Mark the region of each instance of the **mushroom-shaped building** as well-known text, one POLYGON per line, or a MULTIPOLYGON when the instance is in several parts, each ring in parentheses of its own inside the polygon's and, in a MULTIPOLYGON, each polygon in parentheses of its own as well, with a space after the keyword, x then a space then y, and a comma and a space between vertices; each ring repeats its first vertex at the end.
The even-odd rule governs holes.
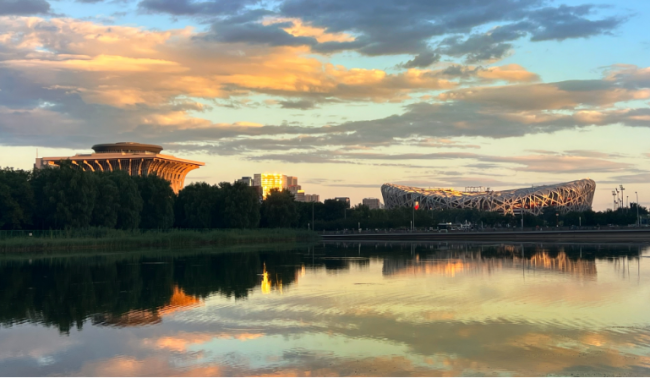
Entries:
POLYGON ((552 207, 563 213, 574 211, 585 211, 591 209, 596 183, 590 179, 584 179, 565 183, 499 191, 459 191, 451 189, 428 189, 391 184, 382 185, 381 190, 386 208, 409 207, 418 207, 424 209, 442 210, 447 209, 474 209, 498 212, 505 214, 518 214, 522 212, 538 215, 546 208, 552 207))
POLYGON ((127 142, 120 143, 98 144, 91 147, 96 153, 88 154, 79 154, 69 157, 51 157, 37 158, 35 167, 40 168, 47 166, 56 166, 62 161, 70 161, 75 166, 85 171, 113 171, 120 170, 125 171, 132 176, 146 176, 150 174, 154 174, 169 181, 174 192, 178 193, 183 187, 187 173, 204 165, 206 163, 183 159, 159 153, 163 150, 162 146, 127 142))

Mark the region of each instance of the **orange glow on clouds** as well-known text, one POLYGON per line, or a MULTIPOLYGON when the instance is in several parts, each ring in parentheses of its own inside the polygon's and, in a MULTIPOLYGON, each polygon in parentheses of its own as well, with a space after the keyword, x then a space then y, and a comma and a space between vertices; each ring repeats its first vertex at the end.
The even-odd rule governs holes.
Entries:
POLYGON ((290 22, 293 24, 289 27, 283 28, 284 31, 296 37, 314 37, 319 43, 330 42, 345 42, 354 41, 355 38, 346 33, 329 33, 325 32, 325 28, 320 28, 307 25, 297 18, 268 18, 261 23, 264 25, 268 25, 278 23, 285 23, 290 22))

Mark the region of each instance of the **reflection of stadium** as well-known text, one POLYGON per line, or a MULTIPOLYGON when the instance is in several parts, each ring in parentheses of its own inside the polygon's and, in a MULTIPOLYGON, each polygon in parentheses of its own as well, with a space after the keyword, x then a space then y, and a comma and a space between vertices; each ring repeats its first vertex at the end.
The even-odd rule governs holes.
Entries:
POLYGON ((52 157, 36 158, 35 168, 58 165, 60 161, 70 161, 73 165, 85 171, 96 171, 101 172, 122 170, 133 176, 146 176, 150 174, 154 174, 170 182, 173 190, 177 194, 183 187, 187 173, 205 164, 201 162, 182 159, 169 155, 159 154, 163 150, 162 146, 125 142, 109 144, 99 144, 92 147, 95 153, 89 154, 79 154, 69 157, 52 157))
POLYGON ((483 258, 480 253, 473 253, 461 254, 455 258, 441 259, 437 255, 435 260, 421 259, 418 254, 415 259, 404 259, 384 258, 382 273, 387 276, 414 275, 436 275, 453 277, 461 273, 484 274, 489 274, 502 269, 519 269, 523 266, 529 269, 547 270, 565 273, 578 278, 584 278, 595 277, 597 273, 595 261, 578 259, 574 260, 570 259, 565 252, 561 252, 554 256, 550 255, 547 251, 541 250, 528 258, 524 258, 514 255, 510 258, 483 258))
POLYGON ((427 189, 390 184, 383 184, 381 188, 386 208, 411 207, 439 210, 452 209, 474 209, 499 212, 505 214, 514 214, 524 212, 537 215, 541 214, 544 208, 554 207, 563 213, 574 211, 585 211, 591 209, 596 183, 589 178, 565 183, 501 191, 458 191, 451 189, 427 189))

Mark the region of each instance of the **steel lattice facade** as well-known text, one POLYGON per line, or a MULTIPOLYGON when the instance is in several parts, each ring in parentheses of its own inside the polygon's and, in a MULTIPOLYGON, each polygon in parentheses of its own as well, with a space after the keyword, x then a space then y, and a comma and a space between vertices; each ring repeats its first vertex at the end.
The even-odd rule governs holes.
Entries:
POLYGON ((537 215, 541 214, 544 208, 553 207, 564 213, 575 211, 585 211, 591 209, 596 183, 589 178, 565 183, 527 188, 499 191, 465 192, 448 189, 427 189, 391 184, 382 185, 381 190, 386 208, 413 207, 417 202, 420 208, 437 210, 452 209, 476 209, 484 211, 492 211, 504 214, 518 214, 522 212, 537 215))

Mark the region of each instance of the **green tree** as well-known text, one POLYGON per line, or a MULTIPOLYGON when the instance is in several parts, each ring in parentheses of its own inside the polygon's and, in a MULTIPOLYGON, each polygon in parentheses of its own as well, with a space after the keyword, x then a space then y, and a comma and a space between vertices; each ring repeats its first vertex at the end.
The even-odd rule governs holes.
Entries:
POLYGON ((305 228, 309 225, 313 227, 312 222, 313 224, 312 218, 316 224, 316 230, 322 228, 324 209, 324 204, 320 202, 296 202, 297 210, 299 214, 299 220, 297 226, 300 228, 305 228))
POLYGON ((140 227, 141 214, 143 207, 143 201, 136 181, 124 171, 115 171, 110 173, 108 177, 113 181, 118 191, 118 197, 116 203, 117 218, 116 227, 122 229, 134 229, 140 227))
POLYGON ((119 202, 119 192, 116 184, 110 178, 108 174, 101 172, 93 174, 96 195, 95 203, 93 208, 91 225, 102 227, 113 228, 116 226, 118 218, 119 202))
MULTIPOLYGON (((220 196, 223 216, 222 223, 226 228, 253 228, 258 227, 260 220, 260 206, 258 193, 252 188, 242 183, 238 182, 234 184, 224 182, 219 184, 221 192, 220 196)), ((293 197, 289 207, 293 206, 294 218, 291 223, 295 222, 297 214, 293 197)))
POLYGON ((0 228, 15 229, 20 229, 25 227, 31 223, 33 210, 35 206, 33 191, 30 185, 29 180, 31 176, 29 172, 21 170, 16 170, 9 168, 4 169, 0 169, 0 228))
POLYGON ((40 215, 39 219, 42 226, 54 228, 77 228, 88 227, 91 223, 96 194, 94 182, 89 173, 80 170, 67 161, 61 161, 59 168, 50 168, 39 170, 35 173, 34 184, 34 192, 40 215))
POLYGON ((347 205, 343 202, 332 199, 328 199, 324 201, 324 205, 322 217, 323 221, 329 221, 339 219, 346 217, 344 212, 347 207, 347 205))
POLYGON ((170 182, 155 175, 143 176, 134 177, 139 189, 143 202, 140 227, 147 229, 168 229, 172 227, 174 223, 174 205, 175 195, 170 185, 170 182))
POLYGON ((3 182, 0 182, 0 229, 14 229, 20 227, 22 216, 22 210, 18 204, 11 195, 11 188, 3 182))
POLYGON ((175 204, 175 223, 177 227, 188 228, 212 228, 216 226, 220 218, 220 209, 218 207, 218 200, 220 195, 220 191, 218 187, 203 183, 194 183, 187 186, 180 191, 175 204))
POLYGON ((366 220, 370 219, 370 210, 368 206, 359 204, 354 207, 351 212, 351 217, 357 221, 362 220, 366 220))
POLYGON ((298 214, 297 209, 293 195, 287 190, 279 191, 276 189, 272 189, 263 202, 261 210, 262 216, 262 223, 265 227, 276 228, 284 228, 291 227, 298 219, 298 214))

